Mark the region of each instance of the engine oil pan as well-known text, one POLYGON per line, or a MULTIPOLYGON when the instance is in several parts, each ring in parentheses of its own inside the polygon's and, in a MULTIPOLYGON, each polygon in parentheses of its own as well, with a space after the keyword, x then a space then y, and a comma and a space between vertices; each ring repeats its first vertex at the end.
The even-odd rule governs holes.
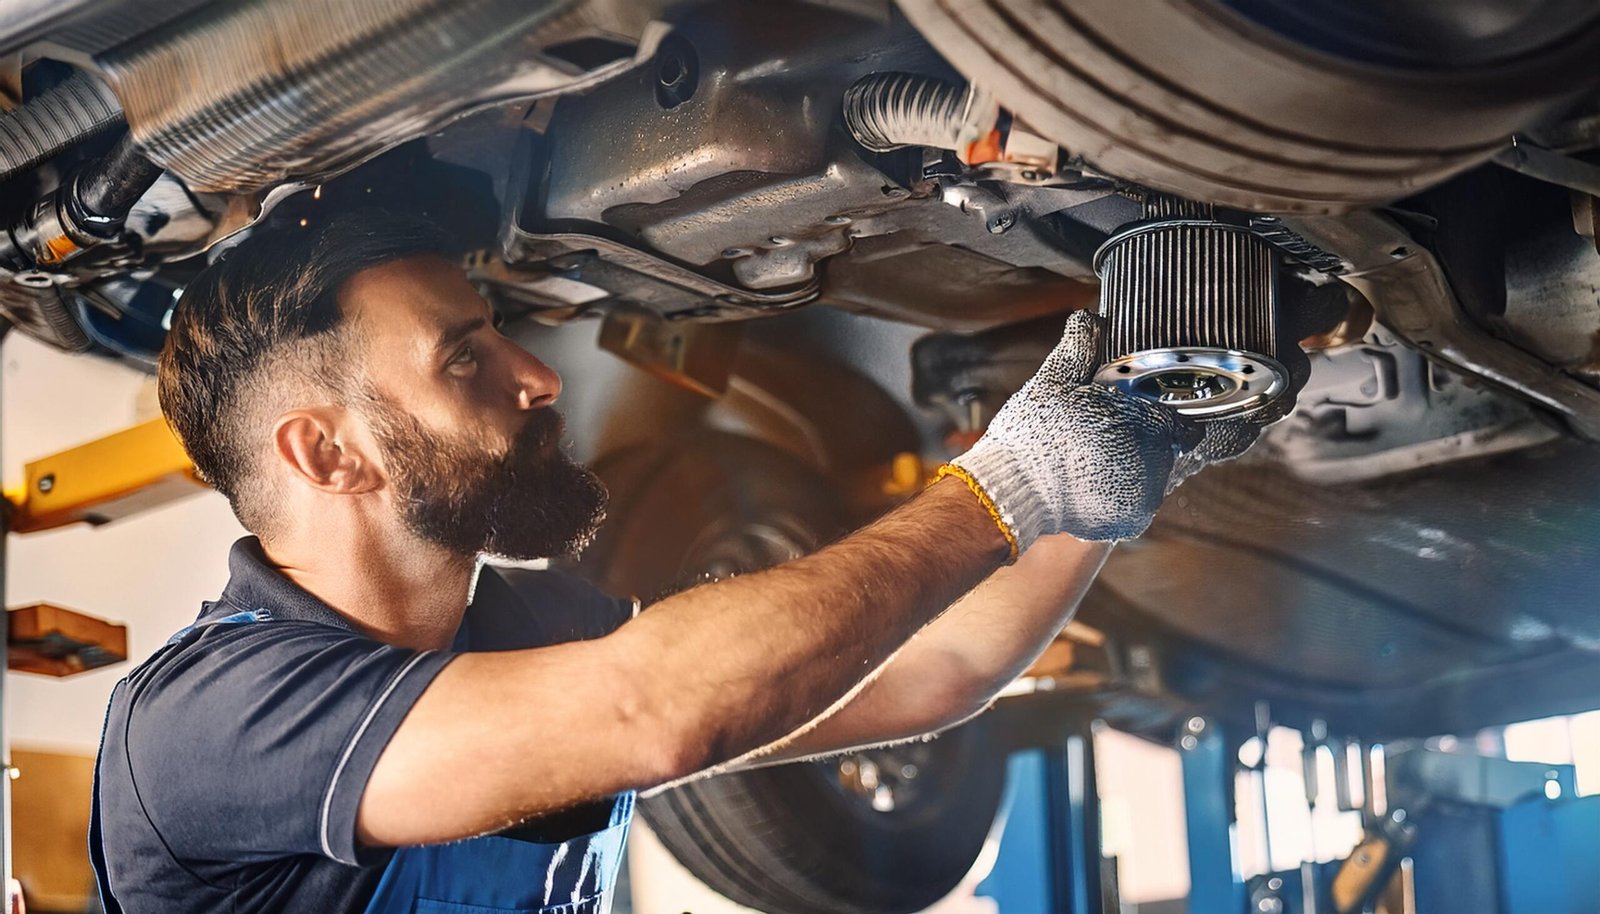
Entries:
POLYGON ((1247 228, 1213 220, 1203 206, 1169 199, 1154 200, 1146 210, 1151 217, 1118 230, 1095 254, 1095 269, 1101 280, 1100 314, 1106 321, 1097 382, 1161 404, 1196 420, 1212 420, 1241 416, 1263 408, 1289 391, 1289 375, 1277 356, 1277 258, 1275 248, 1247 228))

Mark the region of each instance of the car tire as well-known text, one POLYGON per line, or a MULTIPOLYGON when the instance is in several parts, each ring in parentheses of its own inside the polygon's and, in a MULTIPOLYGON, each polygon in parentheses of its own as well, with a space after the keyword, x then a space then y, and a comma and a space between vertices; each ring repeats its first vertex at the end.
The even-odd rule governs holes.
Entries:
MULTIPOLYGON (((690 783, 640 802, 641 814, 674 857, 700 881, 735 902, 774 914, 858 913, 902 914, 927 908, 959 884, 979 857, 1001 804, 1005 774, 1004 752, 979 720, 932 739, 850 754, 827 761, 793 763, 723 775, 690 783)), ((578 568, 608 592, 637 594, 648 599, 704 579, 757 570, 808 552, 849 528, 849 515, 838 492, 822 475, 791 455, 749 438, 701 430, 677 444, 612 455, 595 466, 612 493, 610 519, 578 568)))
POLYGON ((925 909, 956 889, 981 854, 1002 800, 1005 776, 1004 758, 995 755, 980 720, 928 741, 850 754, 835 760, 790 764, 720 776, 681 786, 642 803, 643 814, 658 838, 684 867, 717 892, 741 904, 774 914, 907 914, 925 909), (894 798, 887 808, 862 786, 861 772, 870 765, 880 792, 888 780, 899 783, 886 794, 894 798))
POLYGON ((1263 212, 1340 213, 1405 197, 1490 159, 1515 134, 1590 93, 1600 78, 1593 63, 1600 51, 1600 15, 1581 0, 1560 0, 1561 9, 1497 2, 1494 16, 1481 6, 1393 0, 1312 4, 1259 0, 1153 0, 1147 3, 1083 3, 1063 0, 896 0, 904 15, 950 63, 1032 129, 1111 175, 1203 201, 1263 212))

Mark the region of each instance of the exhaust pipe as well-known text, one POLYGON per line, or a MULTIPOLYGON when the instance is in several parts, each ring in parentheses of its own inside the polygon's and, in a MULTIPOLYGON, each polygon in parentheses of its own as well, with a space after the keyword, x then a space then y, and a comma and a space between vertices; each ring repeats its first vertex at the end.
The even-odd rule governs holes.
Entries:
POLYGON ((428 132, 456 117, 495 102, 531 97, 596 77, 598 71, 574 76, 572 68, 539 56, 543 48, 585 35, 616 31, 603 4, 574 0, 247 0, 204 8, 103 55, 98 62, 123 104, 126 119, 141 151, 197 191, 249 194, 297 178, 323 177, 360 163, 397 142, 428 132))

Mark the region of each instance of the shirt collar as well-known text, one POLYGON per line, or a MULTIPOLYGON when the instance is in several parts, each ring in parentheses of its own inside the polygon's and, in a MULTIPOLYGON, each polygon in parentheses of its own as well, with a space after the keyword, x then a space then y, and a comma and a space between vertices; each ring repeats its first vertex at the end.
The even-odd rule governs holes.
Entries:
MULTIPOLYGON (((229 557, 230 578, 218 604, 208 604, 201 618, 242 610, 249 611, 266 610, 272 619, 316 622, 352 631, 357 630, 349 621, 324 602, 292 581, 269 562, 257 537, 246 536, 233 543, 229 557)), ((472 603, 468 606, 454 644, 456 650, 467 649, 470 639, 469 631, 471 619, 510 599, 510 588, 493 568, 480 566, 472 603)))
POLYGON ((251 611, 266 610, 274 619, 316 622, 354 631, 354 626, 321 600, 292 581, 269 562, 257 537, 247 536, 235 542, 229 554, 230 578, 222 593, 222 602, 238 609, 251 611))

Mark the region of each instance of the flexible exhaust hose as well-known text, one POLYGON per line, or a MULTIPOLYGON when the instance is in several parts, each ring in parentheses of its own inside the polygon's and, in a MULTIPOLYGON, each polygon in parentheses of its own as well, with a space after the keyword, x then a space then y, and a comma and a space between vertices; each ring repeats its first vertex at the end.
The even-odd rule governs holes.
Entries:
POLYGON ((39 164, 70 146, 118 122, 121 118, 121 110, 116 98, 105 84, 85 73, 78 73, 17 108, 0 116, 0 181, 39 164))
POLYGON ((957 86, 935 78, 913 74, 889 72, 871 74, 859 80, 846 91, 843 104, 845 121, 854 138, 870 151, 883 152, 910 146, 923 146, 964 151, 970 144, 993 128, 997 112, 994 104, 970 86, 957 86))
POLYGON ((0 320, 34 338, 62 351, 81 352, 91 349, 92 341, 76 320, 60 288, 54 286, 28 287, 7 282, 0 286, 0 320))

